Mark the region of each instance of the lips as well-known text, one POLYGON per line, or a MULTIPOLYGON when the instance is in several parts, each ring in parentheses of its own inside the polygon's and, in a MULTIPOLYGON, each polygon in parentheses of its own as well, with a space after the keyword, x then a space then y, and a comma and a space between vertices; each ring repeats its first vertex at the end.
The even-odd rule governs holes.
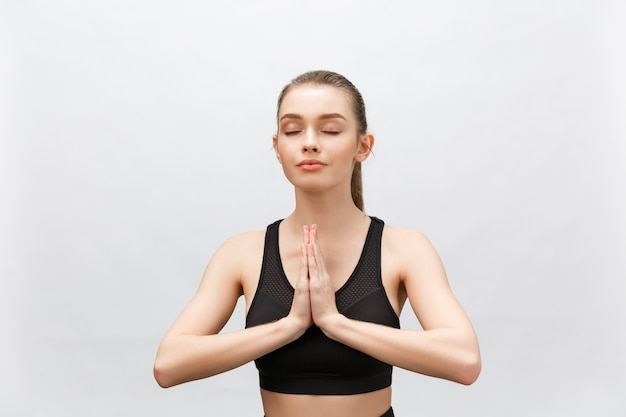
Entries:
POLYGON ((314 171, 323 168, 326 164, 318 160, 312 159, 307 159, 298 163, 297 166, 301 168, 302 170, 307 171, 314 171))
POLYGON ((308 159, 304 160, 299 163, 298 162, 298 166, 312 165, 325 165, 324 163, 318 160, 312 159, 308 159))

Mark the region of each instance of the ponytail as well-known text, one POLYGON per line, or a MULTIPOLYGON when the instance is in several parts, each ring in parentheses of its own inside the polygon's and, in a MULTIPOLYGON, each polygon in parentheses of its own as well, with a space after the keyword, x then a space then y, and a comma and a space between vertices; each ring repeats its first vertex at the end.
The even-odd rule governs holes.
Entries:
POLYGON ((361 162, 356 162, 352 173, 351 182, 351 195, 354 203, 362 212, 364 209, 363 191, 362 184, 362 175, 361 162))

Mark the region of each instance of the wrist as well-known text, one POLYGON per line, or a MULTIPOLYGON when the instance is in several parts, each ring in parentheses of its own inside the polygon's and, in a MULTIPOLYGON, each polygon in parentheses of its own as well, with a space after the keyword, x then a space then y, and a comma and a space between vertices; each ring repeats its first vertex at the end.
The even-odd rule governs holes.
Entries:
POLYGON ((349 319, 342 314, 337 312, 338 313, 330 314, 326 315, 319 323, 316 323, 325 335, 332 340, 339 341, 339 335, 341 334, 341 330, 349 319))
POLYGON ((281 329, 285 334, 287 338, 287 343, 290 343, 296 340, 301 336, 302 336, 307 329, 311 325, 296 317, 289 315, 282 318, 276 322, 281 326, 281 329))

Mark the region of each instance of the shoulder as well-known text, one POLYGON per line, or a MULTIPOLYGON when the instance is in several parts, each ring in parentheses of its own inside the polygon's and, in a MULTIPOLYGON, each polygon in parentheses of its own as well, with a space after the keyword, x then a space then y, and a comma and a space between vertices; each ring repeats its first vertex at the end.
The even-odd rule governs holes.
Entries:
POLYGON ((216 254, 236 254, 242 251, 247 251, 262 248, 264 247, 266 232, 270 227, 275 226, 281 221, 277 220, 262 229, 250 230, 233 235, 224 240, 218 248, 216 254))
POLYGON ((402 271, 403 275, 411 271, 415 272, 416 268, 420 269, 428 265, 432 267, 441 263, 439 255, 428 237, 422 232, 418 230, 408 228, 392 226, 386 224, 383 232, 382 243, 382 251, 383 255, 392 260, 397 267, 402 271))
POLYGON ((255 292, 262 266, 265 243, 266 229, 260 230, 253 230, 237 234, 227 239, 222 245, 218 251, 220 254, 221 259, 220 263, 224 265, 224 269, 229 269, 232 275, 237 277, 238 286, 240 287, 247 300, 251 300, 255 292))
POLYGON ((224 284, 228 282, 238 286, 252 273, 258 269, 262 259, 264 245, 265 229, 261 230, 252 230, 236 234, 224 240, 214 253, 209 262, 205 271, 203 282, 211 283, 220 282, 224 284))
POLYGON ((406 251, 415 254, 415 251, 426 250, 432 250, 433 246, 428 237, 422 232, 418 230, 401 227, 393 226, 385 224, 383 235, 383 243, 401 254, 406 251))
POLYGON ((220 252, 230 253, 233 252, 237 253, 261 247, 263 248, 266 230, 252 230, 236 234, 226 239, 220 246, 218 250, 220 252))
POLYGON ((223 241, 214 254, 210 263, 218 263, 221 265, 240 270, 245 269, 249 262, 255 262, 262 257, 264 247, 265 235, 265 229, 261 230, 252 230, 236 234, 223 241))

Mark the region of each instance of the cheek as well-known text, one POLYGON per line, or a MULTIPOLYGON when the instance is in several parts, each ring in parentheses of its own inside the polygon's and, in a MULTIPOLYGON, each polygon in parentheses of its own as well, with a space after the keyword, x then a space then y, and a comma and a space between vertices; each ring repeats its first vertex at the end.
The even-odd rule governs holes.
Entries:
POLYGON ((275 153, 277 154, 277 155, 279 159, 284 157, 285 155, 285 146, 283 143, 279 142, 274 146, 275 153))
POLYGON ((279 161, 284 167, 286 163, 288 164, 294 160, 299 153, 299 149, 296 145, 295 147, 293 142, 285 141, 279 141, 274 148, 276 154, 279 161))
POLYGON ((350 160, 354 158, 357 154, 358 153, 358 149, 354 143, 346 141, 343 145, 342 143, 341 149, 337 149, 337 152, 341 154, 343 159, 350 160))

